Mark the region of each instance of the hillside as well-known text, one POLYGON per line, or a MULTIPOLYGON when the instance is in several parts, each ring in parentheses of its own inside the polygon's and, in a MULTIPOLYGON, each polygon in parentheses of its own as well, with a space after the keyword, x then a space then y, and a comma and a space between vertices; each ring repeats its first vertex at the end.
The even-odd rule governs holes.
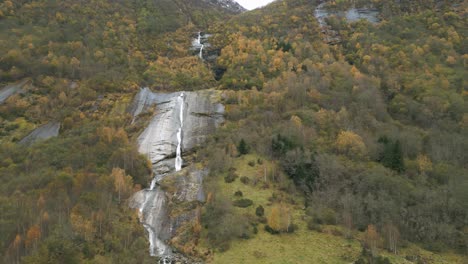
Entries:
POLYGON ((0 257, 4 263, 151 263, 164 258, 190 263, 464 263, 468 262, 468 162, 467 7, 463 1, 332 1, 282 0, 248 13, 231 0, 122 1, 22 1, 0 2, 0 211, 0 257), (158 248, 153 242, 164 243, 164 254, 150 253, 158 248), (153 147, 155 137, 166 145, 153 147), (152 199, 150 210, 143 212, 148 199, 152 199), (165 226, 149 229, 148 225, 157 223, 165 226), (172 168, 175 159, 185 162, 172 168), (163 150, 164 159, 154 160, 163 150), (161 210, 167 219, 159 220, 161 210))
MULTIPOLYGON (((419 261, 423 263, 463 263, 467 257, 451 258, 443 252, 466 252, 466 200, 467 177, 466 156, 467 142, 465 121, 467 112, 466 93, 466 10, 458 4, 437 2, 420 5, 374 3, 373 9, 380 11, 378 24, 361 21, 350 23, 333 15, 326 19, 326 31, 320 28, 313 16, 318 4, 308 1, 280 1, 263 9, 241 15, 221 30, 222 34, 232 34, 217 63, 226 70, 219 87, 226 90, 227 122, 217 138, 224 138, 209 148, 218 164, 214 164, 213 195, 221 200, 206 208, 206 241, 211 246, 220 245, 213 228, 227 236, 250 236, 247 242, 233 242, 233 249, 214 255, 214 262, 269 263, 272 258, 285 263, 301 263, 304 255, 318 263, 349 263, 360 256, 367 263, 366 251, 374 260, 379 253, 396 263, 419 261), (243 192, 243 199, 253 200, 252 210, 234 208, 224 213, 240 219, 237 230, 229 220, 225 228, 214 217, 223 212, 223 199, 236 201, 235 191, 243 192), (332 238, 322 238, 333 250, 311 248, 318 234, 305 232, 306 228, 345 238, 336 244, 332 238), (238 146, 242 140, 254 156, 245 159, 237 152, 224 152, 225 146, 238 146), (276 220, 280 223, 275 231, 288 234, 288 228, 298 227, 297 235, 285 234, 275 238, 264 234, 276 220), (233 168, 241 179, 248 176, 247 184, 225 182, 222 177, 233 168), (328 31, 334 31, 340 41, 334 45, 325 44, 328 31), (408 241, 438 254, 430 255, 410 248, 408 241), (255 216, 253 209, 260 205, 264 207, 266 219, 255 216), (273 162, 274 168, 267 168, 256 160, 273 162), (361 256, 361 249, 352 243, 361 243, 366 250, 361 256), (255 169, 249 172, 244 170, 247 162, 255 169)), ((332 10, 346 10, 351 5, 342 0, 341 5, 330 2, 327 7, 332 10)), ((361 0, 357 5, 369 7, 370 3, 361 0)), ((219 249, 223 251, 230 246, 223 243, 219 249)))

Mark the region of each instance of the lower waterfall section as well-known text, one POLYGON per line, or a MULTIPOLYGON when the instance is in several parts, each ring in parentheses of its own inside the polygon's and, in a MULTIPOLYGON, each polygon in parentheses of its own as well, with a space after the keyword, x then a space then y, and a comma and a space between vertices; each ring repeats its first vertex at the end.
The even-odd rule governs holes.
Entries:
POLYGON ((178 228, 195 218, 197 214, 195 211, 181 212, 172 208, 175 204, 203 202, 204 196, 202 185, 203 177, 208 174, 206 170, 197 169, 189 164, 183 164, 183 158, 186 152, 203 143, 208 135, 215 131, 216 127, 223 122, 224 107, 215 101, 219 98, 217 91, 208 90, 193 92, 171 93, 153 93, 147 88, 143 88, 137 95, 130 109, 134 121, 138 122, 138 115, 156 107, 155 114, 147 127, 138 138, 139 152, 147 156, 152 164, 154 177, 150 183, 150 187, 134 194, 130 201, 130 207, 139 209, 140 221, 148 233, 150 255, 160 257, 160 263, 171 263, 171 259, 184 260, 180 263, 193 263, 181 255, 174 253, 168 242, 172 237, 176 236, 178 228))

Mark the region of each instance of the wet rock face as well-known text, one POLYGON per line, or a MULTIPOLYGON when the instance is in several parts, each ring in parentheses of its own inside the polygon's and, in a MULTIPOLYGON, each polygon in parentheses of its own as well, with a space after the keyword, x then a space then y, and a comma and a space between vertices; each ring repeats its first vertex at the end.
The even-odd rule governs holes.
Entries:
POLYGON ((203 177, 209 174, 207 170, 194 168, 191 164, 184 164, 185 168, 176 173, 175 160, 178 142, 181 146, 182 157, 204 142, 209 134, 213 133, 218 125, 223 121, 224 106, 216 102, 217 92, 208 90, 192 92, 164 93, 153 93, 148 88, 144 88, 136 95, 133 105, 128 109, 136 121, 139 114, 154 110, 155 114, 147 127, 138 138, 139 152, 147 156, 152 163, 155 178, 154 178, 150 188, 136 193, 130 200, 130 207, 140 210, 140 221, 148 232, 150 243, 150 255, 161 257, 162 262, 171 263, 179 261, 183 263, 195 263, 180 254, 173 253, 170 247, 165 243, 176 235, 180 227, 197 217, 196 204, 205 200, 202 187, 203 177), (182 135, 176 135, 180 130, 182 135))
POLYGON ((177 203, 194 202, 205 202, 205 197, 204 192, 202 186, 204 177, 208 175, 208 169, 197 169, 190 166, 184 172, 177 174, 172 174, 167 176, 160 184, 165 189, 167 194, 170 198, 171 202, 177 203))
POLYGON ((170 239, 171 233, 171 222, 167 212, 167 199, 164 191, 159 188, 152 190, 143 190, 133 195, 129 202, 129 206, 132 208, 136 208, 140 209, 140 220, 149 234, 150 246, 150 256, 156 256, 169 255, 171 251, 164 241, 170 239))
POLYGON ((39 127, 34 130, 27 136, 20 141, 21 144, 25 144, 28 145, 41 140, 45 140, 54 137, 58 136, 61 125, 59 122, 51 122, 49 123, 39 127))
MULTIPOLYGON (((156 108, 156 113, 145 130, 138 138, 139 152, 146 155, 152 163, 156 174, 161 174, 168 173, 172 168, 172 160, 176 155, 177 139, 176 134, 180 125, 179 115, 180 109, 177 99, 181 93, 153 93, 148 88, 144 88, 138 93, 130 111, 135 118, 141 113, 146 112, 152 108, 156 108)), ((184 92, 184 101, 185 105, 184 110, 183 138, 182 151, 187 152, 203 142, 209 134, 213 133, 216 128, 223 120, 224 106, 214 101, 215 91, 184 92)))

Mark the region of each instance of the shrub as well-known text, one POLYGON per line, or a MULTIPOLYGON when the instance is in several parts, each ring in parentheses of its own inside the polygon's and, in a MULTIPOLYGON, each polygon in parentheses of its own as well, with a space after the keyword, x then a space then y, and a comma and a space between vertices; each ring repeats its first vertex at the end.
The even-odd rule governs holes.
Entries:
POLYGON ((230 171, 227 176, 226 175, 224 179, 226 183, 231 183, 235 181, 238 177, 238 176, 234 171, 230 171))
POLYGON ((234 206, 244 208, 248 207, 252 205, 253 205, 253 201, 249 199, 240 199, 233 202, 233 204, 234 206))
POLYGON ((238 151, 241 157, 241 155, 243 155, 247 154, 249 151, 247 144, 244 139, 241 139, 237 147, 238 151))
POLYGON ((238 197, 242 197, 243 195, 244 194, 240 191, 236 191, 234 195, 234 196, 238 197))
POLYGON ((277 231, 269 226, 270 225, 265 225, 265 231, 266 231, 271 234, 279 234, 279 231, 277 231))
POLYGON ((263 217, 264 215, 264 210, 263 206, 259 205, 256 209, 256 215, 259 217, 263 217))
POLYGON ((322 228, 320 224, 319 224, 314 221, 315 219, 313 220, 309 220, 307 224, 308 229, 313 231, 322 232, 322 228))
POLYGON ((335 225, 336 223, 336 215, 334 210, 329 208, 322 210, 321 215, 322 213, 322 218, 324 223, 330 225, 335 225))
POLYGON ((254 167, 255 165, 255 161, 249 161, 248 164, 249 166, 254 167))
POLYGON ((249 184, 250 182, 250 178, 249 178, 246 176, 242 176, 240 179, 240 181, 244 184, 249 184))

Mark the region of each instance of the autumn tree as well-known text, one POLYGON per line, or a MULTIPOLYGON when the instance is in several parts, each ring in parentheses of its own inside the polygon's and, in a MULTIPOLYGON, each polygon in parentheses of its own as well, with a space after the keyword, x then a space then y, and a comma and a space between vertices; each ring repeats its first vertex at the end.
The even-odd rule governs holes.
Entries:
POLYGON ((31 248, 33 247, 35 249, 37 245, 38 240, 41 238, 41 233, 40 229, 38 225, 32 225, 28 230, 26 234, 26 238, 25 242, 26 248, 31 248))
POLYGON ((364 157, 367 153, 366 145, 364 143, 361 137, 355 133, 351 131, 341 131, 339 134, 335 144, 338 151, 343 154, 347 155, 349 157, 353 158, 357 157, 359 158, 364 157))
POLYGON ((378 251, 379 235, 375 226, 371 224, 369 225, 368 226, 365 235, 365 241, 366 247, 370 250, 373 257, 379 256, 378 255, 378 251))
POLYGON ((115 190, 118 194, 118 201, 120 204, 121 200, 121 196, 127 197, 130 193, 132 189, 133 182, 131 176, 125 175, 125 171, 123 169, 117 168, 113 168, 111 175, 114 181, 114 186, 115 190))
POLYGON ((292 216, 290 208, 287 205, 283 204, 277 204, 272 207, 272 208, 267 218, 267 224, 266 228, 268 232, 269 231, 273 233, 285 232, 289 232, 293 231, 292 220, 292 216))
POLYGON ((21 235, 17 234, 15 237, 15 238, 10 246, 10 250, 13 251, 15 262, 16 263, 20 263, 20 259, 22 246, 22 239, 21 235))

